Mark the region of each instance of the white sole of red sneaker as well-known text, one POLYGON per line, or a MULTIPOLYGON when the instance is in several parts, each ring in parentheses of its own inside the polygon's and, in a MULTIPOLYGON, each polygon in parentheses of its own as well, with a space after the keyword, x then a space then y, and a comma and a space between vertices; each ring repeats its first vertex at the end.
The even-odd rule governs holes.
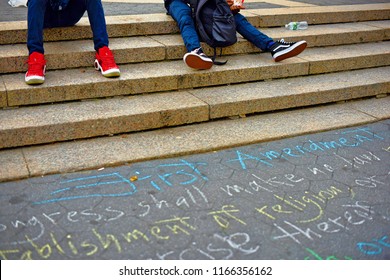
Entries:
POLYGON ((112 69, 105 71, 101 71, 102 75, 105 77, 119 77, 120 75, 120 70, 118 69, 112 69))
POLYGON ((45 79, 44 77, 38 76, 28 76, 30 77, 25 77, 25 80, 26 84, 31 85, 36 85, 43 84, 45 79))
POLYGON ((100 71, 103 76, 108 78, 115 77, 119 77, 120 75, 120 70, 118 69, 111 69, 104 71, 103 72, 102 68, 99 63, 97 59, 96 59, 94 63, 94 66, 97 71, 100 71))

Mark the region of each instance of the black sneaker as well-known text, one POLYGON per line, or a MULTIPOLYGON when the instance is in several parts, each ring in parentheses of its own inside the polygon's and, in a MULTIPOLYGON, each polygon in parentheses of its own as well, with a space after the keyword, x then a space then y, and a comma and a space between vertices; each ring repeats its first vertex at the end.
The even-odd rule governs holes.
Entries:
POLYGON ((280 40, 275 42, 270 49, 273 59, 277 62, 281 61, 288 58, 293 57, 299 54, 307 47, 307 42, 305 41, 293 42, 285 42, 283 38, 280 40))
POLYGON ((183 58, 183 59, 187 66, 191 67, 191 68, 203 70, 212 68, 213 63, 212 59, 211 59, 204 54, 202 49, 201 48, 197 48, 197 49, 185 54, 183 58))

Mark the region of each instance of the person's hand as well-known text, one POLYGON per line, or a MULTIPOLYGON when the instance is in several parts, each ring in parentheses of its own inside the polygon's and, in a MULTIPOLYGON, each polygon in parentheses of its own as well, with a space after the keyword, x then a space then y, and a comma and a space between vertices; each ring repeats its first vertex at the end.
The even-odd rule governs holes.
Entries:
POLYGON ((226 1, 230 7, 234 4, 234 0, 226 0, 226 1))
POLYGON ((234 0, 226 0, 228 4, 229 5, 232 12, 234 13, 238 13, 240 10, 241 9, 245 9, 244 5, 243 7, 242 1, 237 1, 240 3, 236 3, 238 2, 234 0))

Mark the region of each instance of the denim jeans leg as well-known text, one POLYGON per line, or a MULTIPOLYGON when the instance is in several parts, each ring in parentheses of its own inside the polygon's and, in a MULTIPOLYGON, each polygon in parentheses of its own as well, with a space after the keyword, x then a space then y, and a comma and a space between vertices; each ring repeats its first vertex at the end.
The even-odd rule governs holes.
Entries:
POLYGON ((261 32, 251 24, 250 24, 244 16, 239 13, 238 13, 234 15, 236 26, 237 32, 243 36, 246 39, 252 43, 257 47, 264 51, 269 51, 268 48, 268 44, 274 40, 261 32))
POLYGON ((197 33, 195 27, 194 21, 193 21, 191 8, 184 2, 181 0, 173 0, 169 7, 169 13, 177 23, 186 48, 188 52, 200 47, 200 41, 197 33))
POLYGON ((46 6, 49 10, 48 0, 29 0, 28 5, 27 17, 28 19, 27 45, 27 47, 30 54, 34 52, 38 52, 44 54, 43 41, 43 32, 45 15, 46 11, 46 6))
POLYGON ((61 15, 60 20, 60 26, 72 26, 76 24, 82 17, 85 13, 87 11, 88 16, 92 31, 94 44, 94 49, 97 50, 104 46, 108 46, 109 42, 108 38, 108 34, 106 28, 106 24, 103 7, 101 1, 102 0, 70 0, 68 6, 64 10, 58 13, 61 15))
POLYGON ((86 3, 86 8, 93 35, 94 47, 96 51, 102 47, 109 45, 109 41, 108 36, 104 12, 101 0, 84 0, 86 3))
POLYGON ((37 52, 44 53, 43 40, 43 29, 47 28, 66 27, 75 25, 81 18, 86 11, 85 4, 78 0, 70 0, 68 5, 65 9, 58 11, 53 10, 48 0, 29 0, 28 5, 28 32, 27 45, 30 54, 35 51, 37 52))

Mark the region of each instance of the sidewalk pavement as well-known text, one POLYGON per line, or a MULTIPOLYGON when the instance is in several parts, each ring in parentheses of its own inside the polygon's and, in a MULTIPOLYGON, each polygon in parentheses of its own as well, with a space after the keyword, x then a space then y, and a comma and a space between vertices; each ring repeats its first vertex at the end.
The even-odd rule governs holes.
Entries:
POLYGON ((390 259, 390 119, 372 124, 230 149, 218 152, 151 161, 92 171, 53 175, 0 184, 0 259, 57 259, 61 260, 94 259, 130 260, 165 259, 235 260, 328 259, 355 259, 378 260, 390 259))
MULTIPOLYGON (((151 0, 147 1, 135 0, 102 0, 106 16, 121 15, 144 14, 165 13, 166 11, 163 5, 163 0, 151 0)), ((388 0, 324 0, 326 1, 318 0, 302 0, 298 1, 280 0, 246 0, 246 8, 249 9, 274 8, 285 7, 300 5, 315 5, 319 6, 340 5, 370 4, 377 3, 388 3, 388 0)), ((21 21, 26 20, 27 10, 25 7, 12 8, 8 3, 8 0, 2 0, 0 3, 0 21, 21 21)))

